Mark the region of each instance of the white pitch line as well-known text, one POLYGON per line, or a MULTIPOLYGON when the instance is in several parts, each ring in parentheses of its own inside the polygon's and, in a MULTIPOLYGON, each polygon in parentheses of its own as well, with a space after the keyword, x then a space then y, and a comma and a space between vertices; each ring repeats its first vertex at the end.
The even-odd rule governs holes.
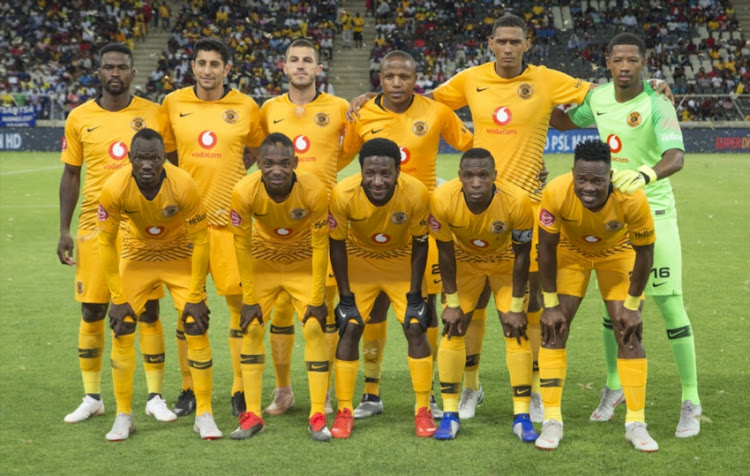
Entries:
POLYGON ((0 209, 37 209, 56 208, 60 205, 50 204, 43 204, 41 205, 0 205, 0 209))
POLYGON ((57 165, 58 166, 52 166, 32 169, 28 169, 11 171, 0 172, 0 176, 15 175, 20 174, 31 173, 50 170, 59 170, 61 166, 57 165))

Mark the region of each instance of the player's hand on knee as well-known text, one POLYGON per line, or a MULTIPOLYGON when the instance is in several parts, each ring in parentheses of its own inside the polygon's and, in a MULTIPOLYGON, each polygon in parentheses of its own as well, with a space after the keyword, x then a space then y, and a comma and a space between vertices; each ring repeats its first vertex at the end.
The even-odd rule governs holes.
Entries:
POLYGON ((303 319, 301 324, 305 325, 309 318, 314 318, 318 320, 321 327, 321 329, 325 329, 328 311, 327 306, 324 301, 321 305, 316 306, 308 305, 303 319))
POLYGON ((339 335, 343 336, 350 319, 354 319, 357 325, 364 327, 364 323, 361 315, 356 305, 354 293, 349 295, 340 295, 338 304, 335 309, 334 316, 335 314, 336 323, 339 330, 339 335))
POLYGON ((567 325, 565 317, 558 304, 558 306, 552 307, 545 307, 540 318, 540 322, 542 334, 542 345, 545 346, 557 344, 558 339, 565 333, 567 325))
POLYGON ((528 340, 526 332, 527 322, 526 312, 513 312, 511 311, 507 313, 502 313, 500 318, 506 338, 515 338, 520 346, 521 344, 521 338, 528 340))
POLYGON ((621 329, 622 341, 624 346, 631 350, 638 346, 642 341, 642 322, 640 312, 622 307, 618 321, 615 325, 621 329))
POLYGON ((188 316, 193 318, 191 335, 202 335, 209 329, 209 317, 210 311, 207 306, 205 300, 198 303, 186 303, 181 317, 185 326, 186 333, 188 330, 188 316))
POLYGON ((74 254, 74 242, 72 238, 69 233, 61 234, 58 244, 57 250, 57 254, 60 261, 63 264, 72 266, 75 265, 74 254))
POLYGON ((122 335, 131 334, 135 332, 137 316, 128 302, 121 304, 111 304, 109 313, 110 321, 110 327, 113 331, 116 338, 122 335))
POLYGON ((240 326, 243 332, 247 331, 247 327, 251 324, 253 320, 257 319, 259 324, 263 325, 262 311, 259 304, 249 305, 243 304, 241 309, 240 320, 240 326))
POLYGON ((407 305, 403 323, 404 329, 408 329, 412 319, 416 319, 423 331, 426 331, 431 321, 431 313, 424 298, 420 292, 406 293, 407 305))
POLYGON ((445 307, 441 317, 443 324, 443 334, 449 339, 454 336, 460 336, 464 334, 464 313, 460 307, 445 307))

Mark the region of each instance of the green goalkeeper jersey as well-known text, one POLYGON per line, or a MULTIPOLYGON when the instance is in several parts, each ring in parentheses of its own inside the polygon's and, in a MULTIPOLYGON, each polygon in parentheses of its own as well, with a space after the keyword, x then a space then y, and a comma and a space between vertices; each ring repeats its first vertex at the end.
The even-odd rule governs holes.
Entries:
MULTIPOLYGON (((670 149, 679 149, 684 151, 683 137, 675 110, 671 102, 660 96, 644 80, 644 90, 634 98, 624 103, 617 102, 613 82, 596 88, 587 95, 584 103, 568 112, 570 119, 581 128, 595 123, 601 138, 610 147, 613 169, 636 169, 643 165, 652 167, 660 161, 664 152, 670 149)), ((644 187, 652 212, 674 210, 675 204, 670 180, 666 178, 650 183, 644 187)))

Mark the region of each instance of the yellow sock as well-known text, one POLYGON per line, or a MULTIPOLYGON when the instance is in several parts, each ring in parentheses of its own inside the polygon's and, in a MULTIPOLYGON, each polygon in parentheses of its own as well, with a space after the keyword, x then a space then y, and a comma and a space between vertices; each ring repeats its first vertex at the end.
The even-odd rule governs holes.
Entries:
POLYGON ((228 341, 233 373, 233 379, 231 391, 231 396, 238 392, 243 391, 242 371, 241 370, 240 357, 242 346, 242 338, 243 336, 240 325, 240 316, 242 304, 242 295, 230 295, 225 296, 230 315, 230 321, 228 333, 228 341))
POLYGON ((512 390, 512 395, 514 411, 514 415, 529 413, 531 391, 532 357, 529 341, 522 339, 520 346, 515 338, 505 338, 506 350, 506 364, 508 368, 512 390))
POLYGON ((429 402, 432 383, 433 364, 432 360, 432 356, 421 358, 414 358, 408 357, 408 364, 416 400, 415 416, 419 409, 425 407, 429 409, 429 402))
POLYGON ((101 373, 104 347, 105 345, 105 320, 103 319, 93 322, 88 322, 81 319, 79 330, 78 350, 79 356, 79 362, 85 394, 92 394, 96 395, 101 394, 101 373))
POLYGON ((196 415, 202 415, 207 412, 212 414, 211 402, 212 392, 212 354, 209 341, 208 332, 201 335, 193 336, 186 334, 186 338, 188 350, 188 361, 191 373, 194 383, 194 390, 196 401, 196 415))
POLYGON ((444 411, 447 412, 458 412, 458 405, 461 388, 461 376, 464 368, 466 357, 465 337, 460 337, 454 336, 449 339, 444 335, 440 345, 438 358, 439 374, 444 411))
POLYGON ((365 386, 364 393, 380 396, 380 386, 381 370, 383 354, 387 333, 387 320, 379 323, 365 325, 362 338, 362 349, 364 364, 365 386))
POLYGON ((330 365, 328 359, 328 349, 326 340, 322 329, 318 320, 310 318, 303 327, 303 333, 305 340, 305 362, 307 371, 311 408, 309 416, 313 416, 316 413, 324 413, 325 402, 328 389, 330 365))
POLYGON ((258 324, 256 319, 247 328, 247 332, 243 338, 243 344, 241 356, 241 364, 246 405, 246 411, 254 413, 259 416, 261 415, 262 383, 263 372, 265 366, 264 327, 258 324))
POLYGON ((185 390, 193 388, 193 381, 188 363, 187 350, 187 343, 185 339, 184 325, 181 314, 178 312, 176 329, 177 349, 180 371, 182 378, 182 382, 181 389, 185 390))
POLYGON ((481 356, 483 341, 486 329, 486 308, 474 310, 471 321, 465 335, 466 349, 466 360, 464 372, 464 387, 479 391, 479 365, 481 356))
POLYGON ((325 288, 325 299, 328 311, 324 333, 328 348, 329 362, 329 373, 328 380, 330 389, 331 378, 333 377, 336 358, 335 356, 339 338, 338 330, 336 326, 335 313, 335 301, 337 293, 337 288, 334 286, 325 288))
POLYGON ((276 378, 276 387, 287 387, 291 386, 291 363, 295 337, 294 322, 294 315, 295 311, 288 293, 282 292, 279 296, 274 307, 269 339, 271 348, 271 356, 274 367, 276 378))
POLYGON ((527 336, 528 336, 531 349, 533 361, 532 388, 532 393, 540 393, 538 356, 541 345, 541 331, 540 318, 542 311, 541 309, 535 312, 531 312, 527 313, 527 336))
POLYGON ((632 422, 645 422, 645 402, 647 375, 647 358, 627 359, 617 358, 617 365, 621 383, 626 402, 627 409, 626 416, 626 424, 632 422))
POLYGON ((164 335, 161 320, 157 319, 156 321, 151 323, 139 322, 138 326, 139 344, 144 364, 144 371, 147 383, 147 390, 149 394, 155 393, 160 395, 162 392, 165 356, 164 349, 164 335))
POLYGON ((335 386, 336 397, 338 404, 337 409, 340 410, 348 409, 353 412, 353 397, 357 375, 359 367, 359 360, 352 361, 348 361, 336 359, 335 386))
POLYGON ((132 414, 131 408, 133 389, 133 378, 136 357, 135 352, 135 333, 123 335, 113 339, 111 354, 113 384, 117 406, 117 413, 121 413, 132 414))
POLYGON ((567 368, 567 358, 566 349, 553 349, 541 348, 539 354, 541 394, 544 405, 545 420, 555 419, 562 422, 561 409, 561 400, 567 368))

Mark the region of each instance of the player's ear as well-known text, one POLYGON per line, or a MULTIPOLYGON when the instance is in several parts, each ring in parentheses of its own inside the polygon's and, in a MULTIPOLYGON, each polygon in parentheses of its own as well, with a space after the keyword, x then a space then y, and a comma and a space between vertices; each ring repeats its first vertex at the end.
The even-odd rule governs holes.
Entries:
POLYGON ((529 38, 527 38, 525 44, 526 42, 526 45, 524 51, 524 52, 528 52, 531 46, 532 42, 533 41, 529 38))
POLYGON ((298 165, 298 156, 295 154, 294 154, 291 159, 291 163, 292 169, 296 169, 298 165))

